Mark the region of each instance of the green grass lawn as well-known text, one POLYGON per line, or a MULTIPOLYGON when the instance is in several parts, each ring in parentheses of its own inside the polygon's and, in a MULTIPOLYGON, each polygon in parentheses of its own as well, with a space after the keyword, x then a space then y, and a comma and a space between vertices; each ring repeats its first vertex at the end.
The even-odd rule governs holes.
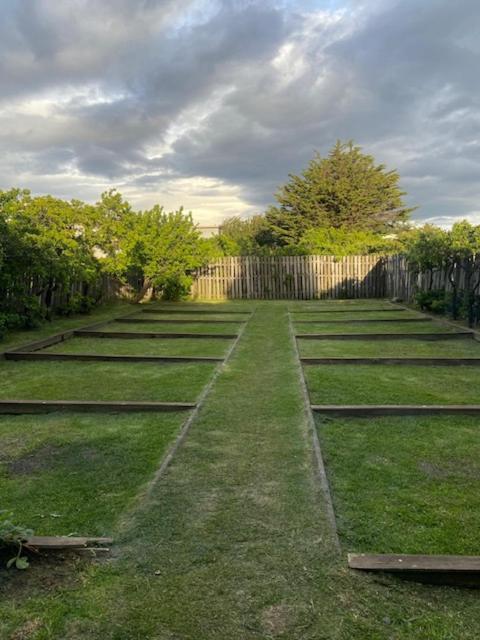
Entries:
POLYGON ((38 329, 9 332, 0 342, 0 351, 13 348, 37 340, 50 336, 54 334, 74 328, 79 328, 103 321, 107 321, 115 317, 125 316, 132 313, 134 309, 133 305, 127 302, 119 301, 114 301, 94 308, 90 314, 80 314, 68 317, 55 317, 52 321, 44 322, 38 329))
POLYGON ((92 362, 26 362, 0 361, 0 399, 43 400, 96 400, 193 402, 212 374, 215 364, 170 364, 166 366, 161 364, 92 362))
POLYGON ((336 334, 361 333, 389 333, 393 334, 398 333, 442 333, 457 332, 460 330, 451 326, 433 322, 412 322, 408 323, 386 322, 370 323, 327 323, 295 324, 295 330, 297 334, 312 333, 331 333, 336 334))
POLYGON ((480 521, 480 419, 475 417, 399 417, 317 421, 319 434, 332 488, 342 543, 345 549, 362 552, 454 554, 478 555, 480 551, 479 535, 480 521))
POLYGON ((185 419, 185 413, 159 414, 137 414, 125 415, 84 415, 54 414, 46 416, 0 416, 0 482, 1 508, 14 512, 16 521, 34 529, 38 535, 111 535, 121 514, 126 510, 139 489, 152 475, 167 447, 185 419))
POLYGON ((304 367, 312 404, 479 404, 480 368, 465 366, 452 367, 446 366, 434 366, 344 365, 340 366, 314 365, 304 367))
POLYGON ((41 352, 72 353, 80 353, 110 355, 192 356, 202 356, 223 357, 231 344, 230 340, 184 339, 167 340, 157 339, 123 339, 107 338, 103 339, 76 337, 46 348, 41 352))
MULTIPOLYGON (((111 322, 97 329, 101 331, 132 332, 148 332, 171 333, 229 334, 234 335, 238 333, 242 324, 203 324, 193 323, 177 324, 173 321, 169 324, 150 322, 135 323, 111 322)), ((149 315, 145 314, 145 319, 150 319, 149 315)))
MULTIPOLYGON (((336 554, 322 492, 316 477, 300 369, 290 332, 287 309, 297 305, 290 301, 260 302, 228 364, 223 368, 166 473, 147 494, 141 491, 163 453, 160 437, 166 422, 137 416, 67 417, 53 416, 6 420, 3 464, 18 496, 23 517, 59 513, 39 520, 47 526, 51 519, 63 527, 70 520, 72 531, 81 529, 82 514, 74 514, 76 499, 70 505, 58 498, 58 507, 42 504, 42 487, 50 473, 57 473, 57 491, 68 493, 81 460, 93 458, 91 475, 85 464, 79 472, 87 485, 96 477, 103 507, 85 503, 85 524, 115 534, 113 553, 104 561, 77 563, 55 559, 35 562, 26 574, 0 572, 0 640, 267 640, 477 640, 480 605, 479 592, 404 583, 389 576, 375 577, 348 571, 345 556, 336 554), (32 458, 44 460, 46 437, 51 438, 49 459, 36 465, 40 488, 9 475, 32 458), (22 424, 31 435, 23 446, 22 424)), ((344 543, 358 550, 391 549, 403 535, 404 549, 415 549, 431 539, 431 549, 473 547, 476 530, 478 446, 475 420, 437 422, 404 418, 397 422, 348 420, 330 422, 320 428, 344 543), (367 477, 376 464, 380 469, 372 488, 378 502, 367 517, 361 507, 369 499, 367 477), (409 484, 413 507, 407 506, 409 484), (441 518, 447 508, 452 514, 441 518)), ((329 367, 321 388, 327 403, 342 391, 344 403, 360 391, 370 397, 382 384, 384 366, 356 368, 354 374, 343 367, 329 367), (324 382, 336 370, 346 374, 344 381, 324 382)), ((399 373, 393 384, 406 387, 453 395, 462 393, 461 368, 449 368, 443 380, 429 381, 430 367, 421 383, 410 367, 391 367, 399 373)), ((137 385, 159 392, 160 380, 150 381, 157 367, 143 364, 122 386, 133 389, 137 385)), ((101 392, 122 371, 115 366, 96 378, 96 387, 101 392)), ((47 372, 34 363, 37 373, 28 377, 37 389, 44 372, 49 386, 54 382, 47 372)), ((478 383, 474 369, 468 369, 468 387, 473 393, 478 383)), ((252 308, 247 300, 234 308, 252 308)), ((91 491, 83 502, 96 500, 91 491)), ((91 340, 100 346, 111 341, 91 340)), ((376 343, 381 354, 385 343, 376 343)))
POLYGON ((383 342, 354 340, 349 341, 327 340, 316 341, 312 340, 298 340, 298 344, 301 355, 307 357, 390 357, 480 357, 480 342, 471 339, 459 340, 448 340, 428 341, 403 339, 399 340, 381 340, 383 342))

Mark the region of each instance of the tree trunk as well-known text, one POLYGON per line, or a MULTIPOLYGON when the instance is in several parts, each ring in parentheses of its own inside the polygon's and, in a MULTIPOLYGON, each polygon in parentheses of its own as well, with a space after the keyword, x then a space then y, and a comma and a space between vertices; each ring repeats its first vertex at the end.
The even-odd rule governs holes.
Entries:
POLYGON ((144 278, 144 280, 141 288, 134 300, 135 303, 146 302, 152 300, 153 293, 153 289, 152 282, 150 278, 144 278))

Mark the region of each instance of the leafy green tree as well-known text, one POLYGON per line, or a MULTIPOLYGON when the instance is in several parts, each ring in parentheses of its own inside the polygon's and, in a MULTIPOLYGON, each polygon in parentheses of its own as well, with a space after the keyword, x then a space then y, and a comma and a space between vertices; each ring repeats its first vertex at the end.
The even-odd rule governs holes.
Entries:
POLYGON ((457 314, 458 276, 454 276, 463 270, 464 278, 464 298, 463 302, 470 327, 478 322, 480 309, 478 295, 480 284, 480 225, 476 226, 464 220, 453 225, 450 234, 450 264, 449 275, 454 293, 454 318, 457 314))
POLYGON ((268 253, 274 241, 272 234, 264 215, 256 215, 246 219, 242 219, 238 217, 232 217, 225 220, 220 227, 219 234, 215 239, 223 255, 233 256, 244 255, 256 255, 268 253))
POLYGON ((97 206, 98 224, 94 235, 99 259, 106 271, 113 274, 124 282, 129 283, 140 280, 141 284, 138 293, 138 299, 142 299, 149 289, 167 299, 179 298, 187 294, 193 281, 192 275, 195 270, 206 263, 210 256, 211 244, 202 240, 190 214, 186 214, 182 209, 167 214, 159 204, 149 210, 141 212, 133 212, 129 204, 123 200, 120 194, 111 191, 103 194, 101 200, 97 206))
POLYGON ((97 265, 83 232, 78 209, 80 203, 70 203, 50 196, 32 197, 28 190, 13 189, 9 191, 0 192, 0 216, 3 228, 3 248, 6 258, 0 273, 0 289, 2 293, 2 306, 11 316, 10 321, 15 314, 24 319, 26 325, 35 324, 40 317, 39 300, 41 295, 48 315, 51 311, 54 292, 60 289, 67 289, 75 281, 91 281, 97 277, 98 271, 97 265))
POLYGON ((480 311, 479 289, 480 285, 480 226, 475 226, 464 220, 453 225, 451 230, 447 231, 431 225, 426 225, 419 229, 413 230, 405 235, 405 254, 411 269, 415 275, 422 273, 427 274, 428 279, 427 292, 432 292, 433 277, 436 271, 443 271, 450 284, 451 296, 451 309, 453 317, 457 318, 460 313, 460 285, 463 289, 463 308, 471 327, 478 322, 480 311))
POLYGON ((427 224, 420 228, 411 230, 403 236, 405 247, 404 252, 407 258, 409 265, 411 271, 417 276, 421 273, 428 274, 428 279, 427 291, 432 289, 434 273, 438 270, 444 269, 448 270, 450 262, 450 239, 449 232, 433 225, 427 224))
POLYGON ((316 155, 301 175, 290 175, 289 181, 275 194, 279 205, 270 207, 266 214, 266 218, 279 244, 296 244, 308 229, 323 227, 346 228, 382 233, 397 227, 407 220, 412 209, 407 208, 403 201, 404 192, 399 188, 399 174, 395 171, 387 171, 383 164, 377 165, 373 157, 365 154, 351 141, 344 143, 338 141, 326 158, 316 155))
POLYGON ((298 246, 299 252, 306 254, 345 256, 352 255, 364 255, 376 253, 386 254, 398 252, 402 245, 395 237, 384 237, 380 234, 364 230, 351 230, 344 227, 337 228, 331 227, 309 229, 301 238, 298 246))

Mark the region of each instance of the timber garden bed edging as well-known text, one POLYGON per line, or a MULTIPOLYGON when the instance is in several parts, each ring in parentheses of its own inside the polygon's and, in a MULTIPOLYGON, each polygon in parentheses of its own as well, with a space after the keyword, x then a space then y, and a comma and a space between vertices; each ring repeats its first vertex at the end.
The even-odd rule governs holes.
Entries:
POLYGON ((236 338, 238 334, 215 334, 193 333, 184 333, 140 332, 106 331, 84 330, 74 330, 74 336, 104 339, 104 338, 127 339, 181 339, 185 338, 200 339, 224 339, 231 340, 236 338))
POLYGON ((398 340, 407 339, 437 341, 444 340, 469 339, 475 339, 475 334, 470 331, 462 331, 464 332, 426 333, 340 333, 314 333, 296 334, 296 339, 317 340, 369 340, 373 341, 380 340, 398 340))
MULTIPOLYGON (((348 566, 352 569, 358 570, 391 572, 399 576, 419 582, 444 585, 476 587, 480 586, 480 556, 419 555, 357 554, 349 553, 347 557, 348 566)), ((310 396, 303 372, 303 366, 319 364, 383 364, 394 365, 398 364, 459 365, 479 366, 480 358, 386 358, 382 357, 364 358, 337 357, 333 358, 311 357, 301 357, 298 351, 298 338, 345 340, 351 339, 384 340, 391 340, 411 338, 419 340, 433 340, 467 338, 476 340, 478 336, 472 331, 462 331, 454 333, 430 334, 298 334, 293 337, 302 369, 302 376, 307 402, 310 396)), ((441 415, 469 415, 480 416, 480 405, 320 405, 310 404, 310 411, 328 417, 356 416, 360 417, 379 416, 441 415)), ((331 509, 330 519, 336 532, 337 527, 330 486, 323 459, 317 434, 314 448, 318 463, 323 472, 324 493, 331 509)), ((387 318, 375 322, 389 322, 387 318)), ((291 328, 293 319, 289 313, 291 328)), ((434 318, 425 317, 426 321, 434 318)), ((313 323, 317 321, 304 321, 313 323)))
POLYGON ((480 587, 480 556, 444 555, 404 554, 387 554, 347 553, 348 566, 352 569, 359 571, 392 573, 404 579, 431 584, 438 584, 461 587, 480 587))
POLYGON ((81 353, 66 353, 48 352, 44 353, 36 351, 30 352, 23 352, 17 351, 5 353, 5 359, 15 361, 76 361, 109 362, 132 362, 159 363, 218 363, 223 361, 223 357, 205 356, 165 356, 133 355, 108 355, 81 353))
POLYGON ((300 359, 303 365, 361 365, 365 364, 370 365, 412 365, 451 366, 480 366, 480 358, 430 357, 314 357, 302 356, 300 359))
POLYGON ((195 408, 196 403, 178 402, 119 401, 88 401, 66 400, 0 400, 0 414, 12 415, 31 414, 41 414, 55 412, 106 413, 145 412, 164 412, 187 411, 195 408))

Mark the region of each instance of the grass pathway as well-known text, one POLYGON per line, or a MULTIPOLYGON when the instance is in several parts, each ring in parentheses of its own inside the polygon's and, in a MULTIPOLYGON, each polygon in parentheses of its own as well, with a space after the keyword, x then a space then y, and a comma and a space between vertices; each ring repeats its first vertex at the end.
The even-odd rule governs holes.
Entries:
POLYGON ((29 638, 140 640, 253 640, 275 638, 294 640, 348 640, 476 638, 480 599, 476 593, 406 584, 387 578, 375 579, 350 573, 335 552, 319 486, 315 478, 311 442, 296 357, 289 330, 286 303, 260 303, 227 367, 218 378, 183 445, 165 475, 124 528, 116 559, 90 568, 82 577, 82 584, 59 589, 18 604, 24 615, 40 621, 29 638))
MULTIPOLYGON (((139 594, 139 598, 122 599, 122 610, 116 623, 120 629, 135 622, 135 635, 117 637, 200 638, 238 639, 277 636, 304 637, 317 614, 310 596, 310 585, 324 582, 333 553, 312 470, 310 438, 304 418, 304 407, 295 355, 289 334, 285 304, 261 306, 250 322, 229 366, 219 379, 164 481, 158 485, 127 536, 124 562, 131 581, 129 593, 139 594), (148 616, 139 618, 139 599, 155 599, 148 616), (325 555, 322 563, 317 562, 322 548, 325 555), (137 536, 143 538, 140 549, 137 536)), ((97 634, 104 638, 111 621, 97 634)))

